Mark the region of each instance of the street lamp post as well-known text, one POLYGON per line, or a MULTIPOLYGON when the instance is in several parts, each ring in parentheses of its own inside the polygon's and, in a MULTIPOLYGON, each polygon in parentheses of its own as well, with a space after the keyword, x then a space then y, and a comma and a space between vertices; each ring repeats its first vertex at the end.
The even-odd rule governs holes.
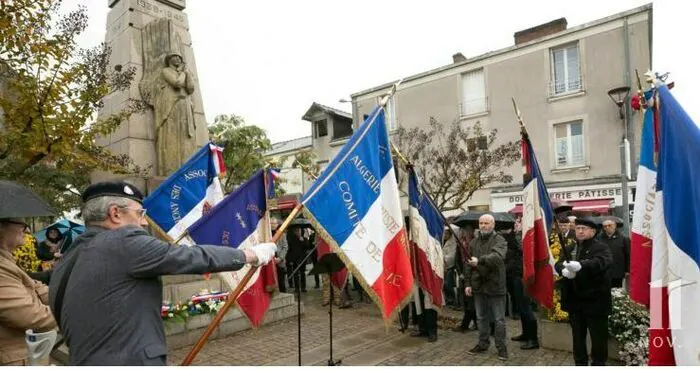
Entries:
POLYGON ((631 165, 629 157, 629 142, 627 138, 627 123, 628 125, 627 116, 624 112, 624 106, 628 99, 630 90, 629 85, 608 90, 608 95, 617 106, 619 111, 619 117, 623 124, 623 130, 622 139, 620 144, 621 168, 621 182, 623 214, 623 219, 624 227, 626 232, 630 231, 628 186, 628 182, 631 172, 631 165))

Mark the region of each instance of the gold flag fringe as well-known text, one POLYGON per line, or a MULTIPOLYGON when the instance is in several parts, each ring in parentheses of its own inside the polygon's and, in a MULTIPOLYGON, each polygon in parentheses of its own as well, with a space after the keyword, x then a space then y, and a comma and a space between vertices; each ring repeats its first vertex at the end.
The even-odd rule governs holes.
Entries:
POLYGON ((372 300, 380 309, 386 330, 390 328, 402 309, 409 303, 412 297, 412 293, 410 293, 400 301, 397 307, 386 316, 384 315, 385 307, 374 290, 369 285, 357 268, 342 250, 334 239, 329 234, 308 209, 305 206, 302 210, 305 216, 309 219, 317 233, 326 240, 332 251, 336 253, 353 275, 360 283, 362 287, 372 300))

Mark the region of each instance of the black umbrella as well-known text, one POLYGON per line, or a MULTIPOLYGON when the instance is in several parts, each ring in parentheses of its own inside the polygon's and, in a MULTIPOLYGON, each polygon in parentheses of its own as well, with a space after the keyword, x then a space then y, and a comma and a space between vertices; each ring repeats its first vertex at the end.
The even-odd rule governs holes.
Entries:
POLYGON ((487 214, 487 212, 477 211, 467 211, 459 215, 453 220, 453 224, 463 228, 467 226, 471 226, 478 229, 478 223, 479 219, 482 215, 487 214))
POLYGON ((49 216, 55 214, 47 203, 32 191, 26 187, 16 183, 8 181, 0 181, 0 218, 21 218, 30 217, 49 216))
POLYGON ((469 211, 461 214, 454 219, 453 224, 463 228, 467 226, 471 226, 474 228, 478 228, 479 218, 485 214, 491 214, 495 220, 495 226, 497 230, 504 229, 508 229, 513 227, 515 223, 515 219, 511 214, 503 212, 494 213, 478 211, 469 211))
POLYGON ((594 217, 594 220, 600 229, 601 228, 604 221, 609 220, 614 221, 616 224, 617 228, 622 228, 624 224, 624 222, 621 218, 614 216, 597 216, 599 217, 594 217))
POLYGON ((311 221, 303 218, 296 218, 290 223, 289 228, 297 227, 304 228, 313 228, 311 221))
POLYGON ((495 226, 496 230, 507 229, 512 229, 515 223, 515 219, 510 213, 504 212, 499 212, 497 213, 492 213, 495 220, 495 226))

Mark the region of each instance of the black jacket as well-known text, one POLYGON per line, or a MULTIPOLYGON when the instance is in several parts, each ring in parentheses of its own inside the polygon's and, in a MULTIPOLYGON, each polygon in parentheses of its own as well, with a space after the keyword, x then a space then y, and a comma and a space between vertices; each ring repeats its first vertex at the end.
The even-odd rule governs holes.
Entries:
MULTIPOLYGON (((603 244, 598 238, 594 238, 566 247, 571 253, 572 259, 580 262, 582 266, 574 279, 562 278, 560 281, 562 310, 569 312, 578 312, 590 315, 610 315, 612 311, 611 283, 609 273, 612 262, 612 255, 607 245, 603 244)), ((565 261, 564 252, 560 252, 559 260, 555 265, 555 269, 560 275, 564 268, 563 263, 565 261)))
POLYGON ((522 277, 523 273, 523 265, 522 248, 520 240, 516 236, 514 232, 509 233, 511 234, 502 234, 507 243, 507 250, 505 259, 506 267, 506 273, 508 277, 522 277))
POLYGON ((297 238, 294 232, 289 231, 287 234, 288 252, 287 250, 286 260, 292 263, 299 263, 303 260, 307 253, 309 248, 309 241, 303 238, 301 239, 297 238))
POLYGON ((465 286, 472 287, 474 293, 479 293, 487 295, 498 296, 506 294, 505 265, 504 259, 507 251, 507 247, 505 239, 500 235, 494 232, 488 235, 482 235, 479 231, 478 234, 470 243, 471 255, 478 258, 478 265, 473 269, 469 264, 465 264, 464 270, 465 276, 465 286))
POLYGON ((624 278, 626 273, 629 273, 630 267, 630 239, 620 234, 620 233, 617 229, 612 236, 609 236, 603 231, 600 236, 600 241, 608 246, 612 254, 613 262, 610 272, 610 277, 616 279, 620 279, 624 278))

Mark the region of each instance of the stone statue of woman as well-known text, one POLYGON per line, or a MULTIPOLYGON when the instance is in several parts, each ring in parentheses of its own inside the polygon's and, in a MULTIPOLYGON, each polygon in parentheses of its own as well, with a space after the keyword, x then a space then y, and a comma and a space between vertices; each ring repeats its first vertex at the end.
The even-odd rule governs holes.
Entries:
POLYGON ((154 87, 153 102, 155 116, 157 172, 158 176, 167 176, 179 169, 197 149, 196 136, 196 126, 194 116, 194 108, 190 97, 196 88, 191 75, 188 71, 181 55, 177 54, 169 54, 164 57, 164 64, 157 77, 157 81, 154 87))

